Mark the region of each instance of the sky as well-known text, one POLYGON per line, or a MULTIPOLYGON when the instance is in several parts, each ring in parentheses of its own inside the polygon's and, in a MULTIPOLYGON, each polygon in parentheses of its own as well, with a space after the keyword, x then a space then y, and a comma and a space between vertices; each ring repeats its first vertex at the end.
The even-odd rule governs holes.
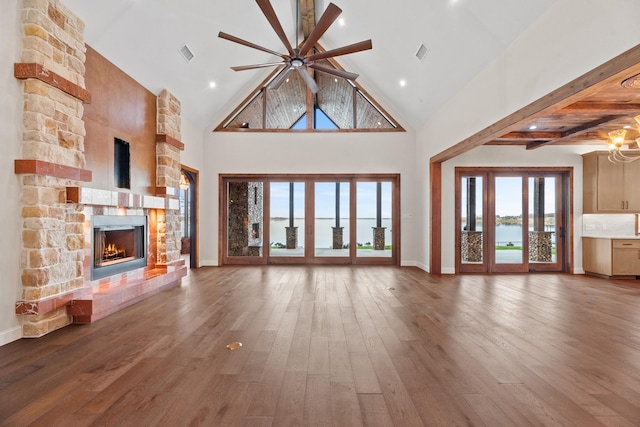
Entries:
MULTIPOLYGON (((503 216, 518 216, 522 214, 522 177, 496 177, 496 205, 495 207, 496 215, 503 216)), ((555 212, 555 178, 548 176, 545 180, 545 212, 550 213, 555 212)), ((476 195, 477 205, 476 214, 482 217, 482 178, 478 177, 476 184, 476 195)), ((466 199, 466 184, 463 177, 461 196, 463 201, 466 199)), ((529 195, 531 197, 532 190, 530 188, 529 195)))
MULTIPOLYGON (((315 182, 315 217, 320 218, 335 218, 335 182, 315 182)), ((359 218, 376 218, 376 182, 357 182, 357 214, 359 218)), ((271 217, 289 217, 289 182, 272 182, 270 187, 271 195, 271 217)), ((304 199, 305 195, 304 182, 294 183, 294 215, 297 219, 304 217, 304 199)), ((391 182, 382 182, 382 218, 391 218, 391 182)), ((340 187, 340 198, 341 218, 349 218, 349 205, 350 191, 348 183, 342 183, 340 187)))

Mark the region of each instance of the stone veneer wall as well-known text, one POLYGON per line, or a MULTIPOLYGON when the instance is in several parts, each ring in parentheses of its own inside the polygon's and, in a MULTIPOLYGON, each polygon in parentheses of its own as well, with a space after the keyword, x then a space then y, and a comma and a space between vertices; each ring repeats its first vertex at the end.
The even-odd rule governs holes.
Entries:
MULTIPOLYGON (((180 101, 164 89, 157 97, 157 130, 158 136, 156 148, 156 186, 167 189, 166 196, 170 199, 177 200, 181 170, 180 156, 181 122, 181 106, 180 101)), ((168 199, 167 209, 158 212, 157 225, 157 263, 161 265, 174 262, 180 260, 180 244, 181 238, 179 209, 171 209, 173 204, 168 199)))
MULTIPOLYGON (((80 288, 84 282, 82 265, 84 241, 83 226, 84 218, 82 205, 66 203, 66 186, 78 186, 81 178, 90 179, 90 172, 85 171, 83 107, 84 70, 85 48, 83 37, 84 23, 57 0, 24 0, 22 14, 24 33, 21 64, 16 64, 16 77, 24 79, 24 106, 22 159, 16 161, 16 172, 22 175, 22 211, 23 221, 21 266, 22 298, 27 301, 39 301, 80 288)), ((23 321, 23 336, 28 337, 40 336, 71 323, 64 306, 48 313, 25 315, 23 321)))
POLYGON ((249 222, 249 197, 248 188, 249 184, 245 182, 230 182, 228 192, 229 203, 228 210, 229 208, 228 234, 228 256, 248 256, 249 222))

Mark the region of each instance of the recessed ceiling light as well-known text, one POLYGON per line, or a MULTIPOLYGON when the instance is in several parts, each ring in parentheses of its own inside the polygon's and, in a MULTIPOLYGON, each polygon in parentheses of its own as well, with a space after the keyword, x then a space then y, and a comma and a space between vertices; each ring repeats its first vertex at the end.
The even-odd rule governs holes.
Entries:
POLYGON ((530 125, 529 128, 529 130, 533 130, 537 129, 537 125, 530 125))
POLYGON ((626 125, 625 127, 624 125, 624 129, 629 129, 632 127, 630 125, 626 125))
POLYGON ((402 79, 399 83, 401 87, 405 87, 407 83, 406 80, 402 79))
POLYGON ((347 24, 346 23, 344 19, 345 18, 340 18, 339 21, 338 20, 340 26, 343 27, 347 24))
POLYGON ((210 81, 212 82, 209 82, 209 86, 210 88, 214 88, 216 87, 216 83, 214 81, 210 81))
POLYGON ((286 80, 287 84, 290 80, 288 77, 286 80))

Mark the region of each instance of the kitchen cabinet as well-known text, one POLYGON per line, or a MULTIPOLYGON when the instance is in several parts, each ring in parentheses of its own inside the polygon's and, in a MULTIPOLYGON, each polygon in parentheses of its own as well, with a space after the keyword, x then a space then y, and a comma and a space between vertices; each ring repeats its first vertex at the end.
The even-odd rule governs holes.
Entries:
POLYGON ((640 212, 640 192, 637 187, 640 182, 640 161, 627 163, 613 163, 608 160, 608 152, 591 152, 583 155, 583 213, 631 213, 640 212))
POLYGON ((607 238, 583 237, 582 241, 583 245, 583 269, 588 273, 607 276, 622 276, 633 277, 640 276, 640 239, 607 238))

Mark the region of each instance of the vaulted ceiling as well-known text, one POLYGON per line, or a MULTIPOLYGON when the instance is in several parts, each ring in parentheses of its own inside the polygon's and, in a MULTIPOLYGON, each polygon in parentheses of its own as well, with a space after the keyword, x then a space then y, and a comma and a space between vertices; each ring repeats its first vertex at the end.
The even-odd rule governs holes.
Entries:
MULTIPOLYGON (((400 0, 393 2, 377 0, 333 0, 343 11, 340 17, 344 21, 334 23, 318 42, 327 50, 372 38, 374 49, 340 57, 340 64, 347 70, 360 74, 357 82, 403 125, 418 128, 445 102, 455 94, 553 4, 556 0, 482 0, 400 0), (415 56, 422 43, 429 49, 422 62, 415 56)), ((222 31, 283 53, 282 44, 254 0, 114 0, 95 2, 83 0, 60 0, 86 22, 85 39, 87 43, 154 93, 166 88, 182 101, 184 116, 204 129, 211 129, 223 120, 273 70, 265 69, 235 72, 229 66, 274 62, 278 58, 264 52, 244 47, 216 37, 222 31), (186 43, 195 56, 191 62, 185 61, 178 51, 186 43)), ((271 0, 288 38, 295 43, 296 0, 271 0)), ((301 27, 308 26, 323 13, 329 0, 299 0, 302 11, 301 27)), ((552 126, 549 130, 565 132, 552 126)))

